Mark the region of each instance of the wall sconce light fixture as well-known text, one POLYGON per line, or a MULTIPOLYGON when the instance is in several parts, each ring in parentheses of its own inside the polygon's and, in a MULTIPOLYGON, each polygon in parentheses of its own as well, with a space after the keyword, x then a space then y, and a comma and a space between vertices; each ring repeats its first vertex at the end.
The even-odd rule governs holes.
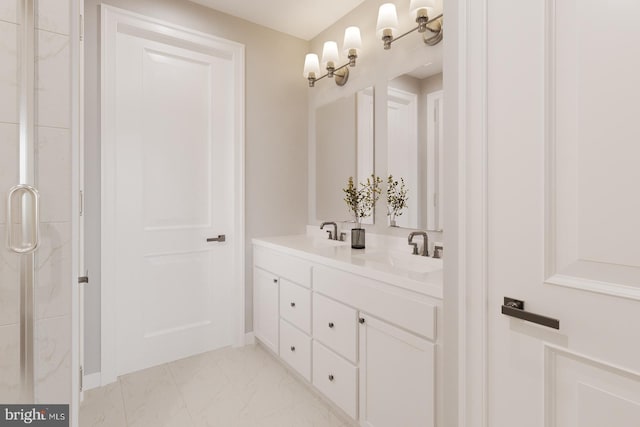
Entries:
POLYGON ((410 5, 410 12, 414 17, 418 25, 414 28, 396 37, 394 35, 398 30, 398 19, 395 5, 391 3, 385 3, 380 6, 377 21, 377 35, 382 38, 386 50, 390 49, 393 42, 417 30, 420 33, 428 32, 435 34, 429 37, 423 35, 424 42, 429 46, 433 46, 439 43, 443 37, 443 14, 430 18, 434 11, 435 5, 435 0, 411 0, 410 5))
POLYGON ((353 26, 346 28, 344 38, 343 49, 348 58, 348 62, 341 66, 335 67, 339 60, 338 44, 334 41, 328 41, 324 43, 322 58, 322 62, 325 66, 327 72, 323 75, 319 77, 320 73, 320 65, 317 54, 312 53, 308 53, 305 58, 304 69, 304 77, 308 79, 309 87, 315 87, 315 82, 325 77, 334 78, 337 85, 342 86, 348 81, 349 73, 348 67, 355 67, 357 58, 361 50, 362 45, 360 31, 358 27, 353 26))

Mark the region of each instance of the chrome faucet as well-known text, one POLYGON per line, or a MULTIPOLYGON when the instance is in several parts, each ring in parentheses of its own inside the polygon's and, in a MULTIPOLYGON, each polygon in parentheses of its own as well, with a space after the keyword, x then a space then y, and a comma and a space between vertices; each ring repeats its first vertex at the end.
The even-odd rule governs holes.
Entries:
POLYGON ((423 236, 423 247, 422 251, 421 256, 429 256, 428 251, 428 236, 426 232, 420 231, 414 231, 409 234, 408 239, 408 244, 413 246, 413 250, 412 254, 418 255, 418 244, 413 242, 413 238, 416 236, 423 236))
POLYGON ((338 236, 337 225, 335 222, 323 222, 320 227, 322 231, 323 228, 328 225, 332 225, 334 229, 332 234, 332 230, 326 230, 329 235, 329 239, 332 240, 338 240, 338 236))

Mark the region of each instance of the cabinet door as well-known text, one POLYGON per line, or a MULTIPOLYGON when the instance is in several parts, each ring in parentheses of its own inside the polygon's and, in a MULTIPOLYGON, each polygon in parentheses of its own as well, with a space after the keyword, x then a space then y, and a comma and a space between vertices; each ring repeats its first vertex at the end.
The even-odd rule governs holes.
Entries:
POLYGON ((362 425, 372 427, 434 427, 434 344, 396 327, 367 315, 361 314, 359 347, 360 355, 360 420, 362 425))
POLYGON ((272 274, 258 268, 254 268, 254 334, 264 344, 276 353, 278 353, 278 334, 279 312, 278 308, 279 300, 279 295, 278 291, 279 285, 279 281, 278 277, 272 274))

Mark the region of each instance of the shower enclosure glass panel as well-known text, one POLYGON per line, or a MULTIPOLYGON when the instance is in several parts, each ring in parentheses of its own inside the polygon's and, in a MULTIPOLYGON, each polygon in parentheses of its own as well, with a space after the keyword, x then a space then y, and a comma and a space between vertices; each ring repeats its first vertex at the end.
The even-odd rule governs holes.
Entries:
POLYGON ((34 0, 20 1, 15 12, 15 22, 3 21, 0 28, 2 43, 1 59, 2 75, 8 77, 0 82, 0 137, 2 137, 0 159, 0 183, 5 205, 0 214, 0 228, 6 236, 6 243, 3 247, 0 260, 0 402, 5 404, 14 403, 35 403, 36 320, 35 297, 35 269, 38 246, 40 242, 39 221, 39 194, 36 188, 35 96, 35 15, 34 0))

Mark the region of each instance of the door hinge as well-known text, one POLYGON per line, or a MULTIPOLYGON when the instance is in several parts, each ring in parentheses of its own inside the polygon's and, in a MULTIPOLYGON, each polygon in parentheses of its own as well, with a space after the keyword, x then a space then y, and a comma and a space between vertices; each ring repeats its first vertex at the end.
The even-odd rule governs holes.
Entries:
POLYGON ((84 212, 84 193, 81 189, 79 192, 79 211, 80 209, 79 215, 82 216, 83 216, 84 212))
POLYGON ((79 391, 82 392, 83 390, 83 368, 84 367, 80 366, 79 373, 79 391))
POLYGON ((81 15, 79 15, 79 39, 80 41, 84 41, 84 17, 81 13, 81 15))

